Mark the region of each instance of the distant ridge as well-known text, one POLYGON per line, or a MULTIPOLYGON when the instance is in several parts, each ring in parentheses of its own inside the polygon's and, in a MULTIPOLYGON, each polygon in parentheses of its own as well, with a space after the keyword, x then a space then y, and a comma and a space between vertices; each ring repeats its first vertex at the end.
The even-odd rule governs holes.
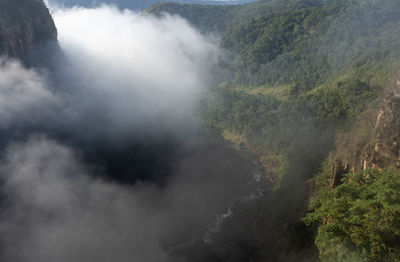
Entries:
POLYGON ((219 5, 223 5, 242 4, 255 1, 253 0, 181 0, 177 1, 165 0, 140 0, 136 1, 128 0, 52 0, 48 1, 51 2, 63 5, 67 7, 76 6, 90 7, 97 6, 103 4, 110 4, 115 5, 122 9, 126 8, 134 10, 143 10, 152 5, 161 2, 172 2, 190 4, 198 4, 219 5))

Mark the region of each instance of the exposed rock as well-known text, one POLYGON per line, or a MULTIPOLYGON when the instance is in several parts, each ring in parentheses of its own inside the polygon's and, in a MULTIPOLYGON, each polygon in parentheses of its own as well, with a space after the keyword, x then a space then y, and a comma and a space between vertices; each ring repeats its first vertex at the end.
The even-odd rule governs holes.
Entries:
POLYGON ((30 62, 32 51, 43 49, 50 43, 55 43, 57 39, 57 30, 48 9, 44 4, 42 0, 0 0, 0 55, 5 56, 18 58, 27 63, 30 62))
POLYGON ((330 187, 333 188, 341 184, 341 180, 345 174, 349 172, 350 167, 348 163, 342 164, 341 161, 337 160, 335 160, 335 164, 331 167, 331 174, 330 183, 330 187))
MULTIPOLYGON (((362 147, 356 148, 346 148, 350 151, 347 158, 341 158, 342 156, 337 154, 334 158, 342 160, 336 160, 331 167, 331 173, 330 186, 333 188, 341 183, 340 181, 344 174, 348 172, 358 172, 373 168, 379 170, 386 168, 395 167, 400 168, 400 80, 394 83, 393 87, 393 91, 390 96, 384 99, 378 111, 374 127, 368 139, 361 143, 362 147), (341 164, 346 162, 346 165, 341 164)), ((345 152, 347 150, 342 148, 340 152, 345 152)))
POLYGON ((399 154, 399 150, 400 128, 400 97, 395 95, 391 98, 386 100, 380 110, 377 119, 374 132, 375 136, 375 141, 374 150, 378 156, 381 156, 392 159, 394 158, 398 158, 399 154))

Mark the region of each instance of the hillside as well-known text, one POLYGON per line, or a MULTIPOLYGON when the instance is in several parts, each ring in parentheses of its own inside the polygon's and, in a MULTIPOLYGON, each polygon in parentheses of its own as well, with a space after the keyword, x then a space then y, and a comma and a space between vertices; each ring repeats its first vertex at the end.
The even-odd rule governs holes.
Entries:
MULTIPOLYGON (((203 31, 220 35, 222 48, 233 54, 222 62, 219 84, 214 87, 211 97, 203 99, 200 117, 238 147, 256 153, 260 162, 266 169, 266 176, 276 184, 275 191, 248 204, 241 204, 215 237, 213 244, 198 243, 199 248, 207 249, 217 261, 309 261, 315 258, 314 248, 318 248, 321 261, 397 261, 400 244, 396 221, 387 222, 387 227, 381 229, 375 225, 384 223, 378 215, 365 221, 371 215, 367 206, 356 215, 349 212, 347 217, 338 217, 341 211, 330 213, 332 193, 318 203, 312 200, 306 228, 302 221, 310 198, 318 199, 339 188, 353 186, 350 178, 341 186, 342 179, 360 174, 368 175, 371 168, 393 179, 397 179, 400 135, 398 131, 398 73, 400 57, 398 46, 400 15, 397 11, 400 6, 398 1, 357 0, 353 1, 317 1, 275 0, 228 7, 201 7, 193 5, 161 4, 150 7, 147 11, 158 15, 164 12, 178 14, 203 31), (351 220, 343 232, 343 219, 351 220), (355 236, 350 232, 366 232, 355 236), (372 235, 381 236, 371 241, 372 235), (234 255, 228 252, 235 249, 234 255)), ((375 204, 384 212, 388 199, 376 196, 389 189, 384 181, 369 182, 359 178, 360 187, 368 187, 362 194, 376 195, 375 204)), ((392 194, 392 201, 397 205, 400 198, 392 194)), ((195 248, 182 251, 188 257, 187 253, 196 252, 195 248)), ((394 206, 390 217, 397 216, 394 206)), ((199 259, 187 261, 208 261, 199 259)))

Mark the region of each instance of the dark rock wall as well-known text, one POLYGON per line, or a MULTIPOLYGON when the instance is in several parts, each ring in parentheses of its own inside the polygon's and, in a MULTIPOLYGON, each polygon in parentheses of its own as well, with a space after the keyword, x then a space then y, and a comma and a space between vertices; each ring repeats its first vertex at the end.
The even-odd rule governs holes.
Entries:
POLYGON ((44 49, 50 43, 55 43, 57 40, 57 31, 53 20, 48 9, 41 0, 0 0, 0 55, 9 57, 18 58, 27 63, 30 63, 32 51, 35 49, 44 49))

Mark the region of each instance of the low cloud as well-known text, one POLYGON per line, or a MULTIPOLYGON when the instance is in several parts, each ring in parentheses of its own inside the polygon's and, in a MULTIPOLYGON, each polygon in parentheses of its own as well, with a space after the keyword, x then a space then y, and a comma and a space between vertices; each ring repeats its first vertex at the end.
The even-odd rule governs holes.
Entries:
POLYGON ((73 111, 78 111, 79 118, 85 123, 89 122, 91 127, 101 125, 103 132, 110 136, 121 136, 134 132, 148 132, 153 129, 162 130, 179 130, 192 115, 194 107, 208 83, 210 70, 215 64, 218 54, 217 46, 194 29, 183 19, 173 16, 158 18, 138 14, 127 10, 123 11, 106 5, 95 9, 76 8, 63 10, 59 9, 54 12, 55 23, 59 31, 60 44, 69 61, 69 71, 63 68, 64 85, 68 86, 74 100, 71 105, 73 111))
POLYGON ((96 175, 97 169, 84 163, 78 152, 42 135, 30 137, 27 141, 11 144, 4 153, 0 165, 1 194, 4 198, 0 215, 0 233, 1 261, 25 262, 54 261, 94 261, 103 262, 114 261, 118 262, 127 261, 156 262, 167 261, 168 249, 193 237, 201 237, 208 223, 212 222, 218 212, 222 212, 230 200, 235 196, 246 194, 247 189, 241 184, 247 180, 244 172, 250 169, 230 156, 222 155, 220 150, 214 148, 209 152, 210 161, 216 158, 235 163, 223 164, 217 163, 211 167, 201 167, 205 157, 200 154, 193 156, 186 156, 177 167, 176 172, 166 187, 162 187, 141 183, 134 186, 121 185, 114 182, 107 181, 96 175))
POLYGON ((0 127, 5 128, 13 124, 19 124, 39 122, 45 120, 47 116, 45 114, 51 111, 50 108, 54 108, 58 106, 59 100, 48 88, 48 84, 45 77, 44 77, 37 71, 25 69, 18 61, 8 61, 4 58, 0 58, 0 127))
POLYGON ((59 33, 59 41, 64 54, 51 73, 25 68, 15 61, 0 60, 0 134, 18 132, 18 137, 11 136, 0 141, 3 146, 0 159, 0 193, 1 197, 0 228, 0 260, 17 262, 56 261, 116 261, 163 262, 170 248, 195 238, 201 238, 208 224, 214 221, 217 214, 224 212, 232 198, 247 194, 249 189, 244 184, 251 176, 252 164, 224 145, 213 142, 193 131, 191 127, 196 124, 193 113, 198 100, 206 89, 211 68, 215 65, 219 52, 213 40, 204 37, 181 18, 173 16, 157 18, 105 6, 95 9, 53 9, 53 13, 59 33), (137 171, 133 157, 155 165, 148 168, 170 176, 161 184, 135 181, 134 185, 122 184, 115 179, 124 168, 129 176, 135 177, 137 171), (105 175, 108 158, 115 162, 125 157, 125 162, 113 169, 115 173, 105 175), (158 143, 156 138, 172 134, 180 142, 170 141, 158 143), (189 138, 181 138, 181 132, 190 132, 189 138), (135 148, 135 142, 144 146, 135 148), (88 161, 93 156, 97 161, 88 161))
POLYGON ((123 11, 111 6, 104 6, 94 9, 77 8, 61 9, 56 7, 52 11, 59 35, 59 41, 63 54, 51 75, 25 68, 15 61, 0 60, 0 90, 1 94, 0 115, 0 127, 7 127, 15 123, 24 123, 59 130, 77 137, 90 135, 94 139, 116 141, 131 137, 136 134, 155 136, 166 133, 178 134, 193 124, 193 112, 199 99, 205 91, 210 78, 210 72, 218 60, 219 51, 214 40, 203 36, 181 18, 167 15, 161 18, 141 15, 127 10, 123 11))
POLYGON ((0 256, 1 261, 141 261, 162 261, 162 253, 155 236, 157 229, 157 224, 153 224, 152 217, 153 211, 146 194, 152 193, 144 187, 137 189, 93 179, 89 176, 87 168, 83 165, 72 150, 61 145, 54 141, 41 137, 35 137, 24 143, 15 144, 9 147, 0 169, 4 185, 2 193, 7 196, 4 209, 0 217, 0 230, 4 252, 0 256))

